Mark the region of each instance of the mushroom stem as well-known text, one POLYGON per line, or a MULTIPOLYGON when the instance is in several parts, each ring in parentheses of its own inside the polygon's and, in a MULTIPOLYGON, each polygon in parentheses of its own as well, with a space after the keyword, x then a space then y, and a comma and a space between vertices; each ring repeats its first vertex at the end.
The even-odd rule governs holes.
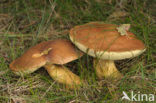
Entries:
POLYGON ((58 82, 62 84, 65 84, 67 88, 71 89, 75 89, 80 86, 82 82, 81 81, 79 77, 80 76, 78 76, 70 71, 67 67, 62 66, 58 66, 51 64, 47 64, 44 66, 45 68, 53 79, 58 82))
POLYGON ((107 79, 119 79, 123 77, 123 76, 117 69, 114 63, 114 61, 110 60, 95 60, 94 58, 94 69, 95 67, 97 77, 100 79, 106 78, 107 79))

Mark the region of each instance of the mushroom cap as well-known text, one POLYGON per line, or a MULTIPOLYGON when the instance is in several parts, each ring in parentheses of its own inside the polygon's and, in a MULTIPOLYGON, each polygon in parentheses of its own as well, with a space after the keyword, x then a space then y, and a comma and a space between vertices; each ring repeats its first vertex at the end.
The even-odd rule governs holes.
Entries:
POLYGON ((45 56, 42 56, 34 58, 33 55, 35 54, 39 54, 44 50, 44 46, 47 45, 47 42, 43 42, 39 44, 35 46, 34 46, 29 49, 20 57, 16 59, 12 62, 11 61, 10 68, 15 74, 19 75, 23 74, 27 74, 31 73, 35 71, 39 68, 46 64, 47 61, 45 56))
POLYGON ((75 47, 74 49, 74 45, 68 40, 60 39, 56 40, 43 42, 40 43, 35 46, 34 46, 29 49, 20 57, 13 61, 10 65, 10 69, 14 71, 14 73, 18 74, 19 75, 25 73, 23 74, 28 74, 33 72, 37 70, 39 68, 43 66, 47 63, 58 64, 65 64, 74 60, 77 59, 82 56, 82 52, 78 51, 76 51, 75 47))
POLYGON ((135 57, 145 51, 145 46, 142 41, 138 40, 134 34, 130 32, 127 31, 127 35, 122 36, 117 30, 118 25, 110 24, 105 24, 101 22, 90 22, 92 23, 83 24, 85 25, 76 26, 70 30, 70 35, 69 35, 72 42, 81 50, 89 55, 94 57, 98 57, 101 59, 116 60, 120 60, 122 59, 135 57))
POLYGON ((46 56, 47 60, 49 63, 58 64, 65 64, 72 61, 77 59, 83 55, 84 54, 80 51, 76 50, 76 49, 72 43, 68 40, 62 39, 59 40, 49 41, 48 45, 45 47, 45 49, 52 48, 52 50, 50 50, 46 56))

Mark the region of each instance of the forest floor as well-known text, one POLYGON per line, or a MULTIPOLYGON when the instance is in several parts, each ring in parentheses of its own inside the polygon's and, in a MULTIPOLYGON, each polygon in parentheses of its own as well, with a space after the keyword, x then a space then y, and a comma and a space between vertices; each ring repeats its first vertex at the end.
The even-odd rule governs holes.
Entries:
MULTIPOLYGON (((130 96, 132 91, 137 95, 137 101, 140 94, 152 94, 156 95, 156 33, 156 8, 156 4, 155 0, 1 0, 0 3, 0 103, 102 103, 127 103, 132 101, 125 100, 121 100, 124 91, 130 96), (115 62, 120 72, 125 76, 121 80, 114 83, 104 79, 102 80, 98 80, 93 67, 92 62, 93 58, 86 55, 79 60, 73 62, 65 65, 73 72, 78 75, 88 83, 86 85, 78 90, 66 90, 64 86, 56 82, 52 79, 44 68, 41 68, 35 72, 31 74, 24 77, 20 77, 15 75, 9 68, 9 64, 15 59, 25 52, 29 48, 43 41, 51 40, 59 38, 64 38, 69 39, 68 34, 70 29, 75 26, 87 23, 93 21, 102 21, 107 23, 120 24, 127 23, 132 25, 130 31, 134 33, 141 40, 145 43, 147 49, 143 54, 136 58, 117 61, 115 62)), ((147 103, 144 97, 143 103, 147 103)))

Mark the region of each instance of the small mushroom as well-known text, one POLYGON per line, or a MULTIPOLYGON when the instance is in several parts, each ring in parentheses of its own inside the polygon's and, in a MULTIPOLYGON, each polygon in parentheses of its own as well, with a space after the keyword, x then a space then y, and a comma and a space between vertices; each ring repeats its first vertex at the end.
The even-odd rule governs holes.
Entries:
POLYGON ((81 83, 81 82, 80 78, 69 70, 68 69, 68 68, 62 65, 77 59, 83 55, 82 52, 76 50, 70 41, 63 39, 60 39, 56 40, 43 42, 29 49, 20 57, 13 61, 10 65, 10 69, 15 73, 18 75, 22 75, 31 73, 35 71, 39 68, 43 66, 45 67, 45 68, 53 79, 60 83, 66 84, 69 88, 73 88, 77 85, 80 85, 81 83), (54 65, 57 64, 59 65, 54 65))
POLYGON ((98 59, 97 61, 95 58, 94 63, 94 68, 96 69, 96 73, 99 79, 106 78, 120 78, 123 76, 122 75, 117 69, 114 63, 114 60, 120 60, 128 58, 132 58, 137 56, 144 52, 146 50, 145 47, 145 46, 142 41, 138 40, 134 34, 130 32, 128 32, 130 25, 121 25, 121 27, 120 27, 117 25, 111 24, 107 24, 100 22, 90 22, 92 23, 83 24, 85 25, 76 26, 70 30, 70 35, 69 35, 72 42, 81 50, 91 56, 99 58, 98 59))

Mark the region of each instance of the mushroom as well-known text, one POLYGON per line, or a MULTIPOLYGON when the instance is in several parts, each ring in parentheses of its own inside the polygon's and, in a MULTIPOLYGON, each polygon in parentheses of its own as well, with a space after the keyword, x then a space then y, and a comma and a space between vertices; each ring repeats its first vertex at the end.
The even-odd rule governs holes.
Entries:
POLYGON ((43 66, 45 67, 45 68, 53 79, 60 83, 66 84, 69 88, 73 88, 76 86, 81 84, 81 81, 79 77, 75 74, 70 71, 67 67, 66 67, 62 65, 77 59, 83 55, 82 52, 76 50, 70 41, 63 39, 60 39, 56 40, 43 42, 33 47, 32 47, 27 51, 20 57, 13 61, 10 65, 10 69, 15 73, 18 75, 22 74, 22 75, 31 73, 35 71, 39 68, 43 66), (59 65, 54 65, 54 64, 58 64, 59 65))
POLYGON ((94 59, 94 67, 96 71, 97 76, 99 79, 106 78, 120 78, 123 76, 122 75, 117 69, 114 63, 114 60, 120 60, 128 58, 132 58, 137 56, 144 52, 146 50, 144 45, 142 41, 138 40, 134 34, 130 32, 128 32, 128 30, 130 27, 130 25, 125 25, 125 24, 120 26, 112 24, 107 24, 100 22, 90 22, 92 23, 83 24, 85 25, 76 26, 70 30, 70 40, 81 50, 91 56, 99 58, 97 59, 99 60, 94 59))
POLYGON ((40 54, 44 55, 42 54, 46 51, 44 51, 44 47, 49 43, 47 42, 43 42, 39 44, 36 44, 38 45, 32 47, 25 52, 22 56, 16 59, 12 62, 11 61, 10 68, 15 74, 20 75, 24 75, 29 74, 35 71, 39 68, 45 65, 47 61, 45 56, 40 56, 36 57, 34 56, 38 56, 33 54, 40 54))

